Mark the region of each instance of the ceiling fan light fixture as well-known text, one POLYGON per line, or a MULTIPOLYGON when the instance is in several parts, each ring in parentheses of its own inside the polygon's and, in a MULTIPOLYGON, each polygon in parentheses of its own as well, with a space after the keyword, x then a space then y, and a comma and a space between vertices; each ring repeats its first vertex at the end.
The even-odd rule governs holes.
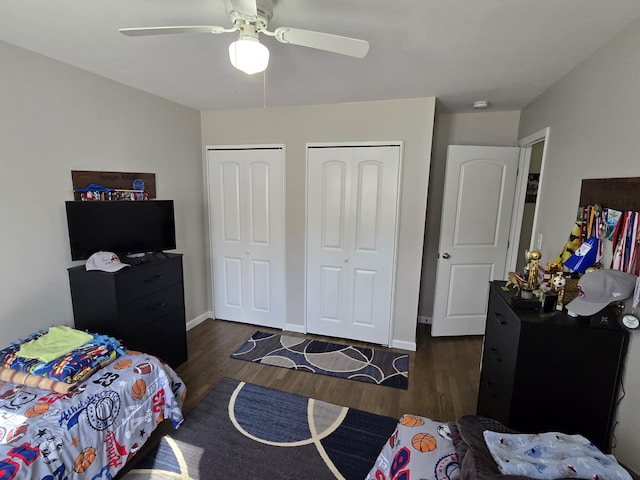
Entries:
POLYGON ((230 44, 229 49, 230 60, 233 66, 247 74, 251 75, 256 73, 263 72, 267 68, 269 60, 269 51, 266 46, 260 43, 258 39, 251 36, 243 36, 236 41, 230 44))

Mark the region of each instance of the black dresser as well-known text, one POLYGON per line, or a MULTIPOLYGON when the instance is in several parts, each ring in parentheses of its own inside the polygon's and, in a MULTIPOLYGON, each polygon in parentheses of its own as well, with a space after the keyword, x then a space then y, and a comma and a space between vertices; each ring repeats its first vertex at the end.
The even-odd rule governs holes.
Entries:
POLYGON ((524 432, 558 431, 585 436, 603 451, 610 452, 610 443, 619 388, 628 339, 628 333, 614 325, 607 328, 590 326, 589 319, 578 319, 567 316, 565 312, 557 312, 551 317, 541 317, 536 310, 514 309, 509 305, 512 294, 501 289, 505 282, 491 282, 480 379, 477 413, 497 420, 514 429, 524 432))
POLYGON ((119 339, 128 349, 140 351, 158 356, 174 368, 187 360, 187 350, 182 261, 182 254, 159 254, 147 255, 143 261, 127 259, 123 262, 133 264, 114 273, 98 271, 86 271, 84 265, 68 269, 70 281, 75 327, 82 330, 109 335, 119 339))

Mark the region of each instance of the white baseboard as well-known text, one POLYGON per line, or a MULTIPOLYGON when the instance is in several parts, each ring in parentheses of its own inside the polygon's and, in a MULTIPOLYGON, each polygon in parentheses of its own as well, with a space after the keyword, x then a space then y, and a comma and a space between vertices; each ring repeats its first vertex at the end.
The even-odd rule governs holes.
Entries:
MULTIPOLYGON (((213 317, 212 312, 208 311, 191 320, 187 324, 187 330, 189 330, 206 320, 213 317)), ((416 343, 403 341, 393 340, 391 343, 391 347, 406 350, 412 351, 416 351, 416 343)), ((304 325, 292 324, 286 324, 284 330, 292 332, 306 334, 306 330, 304 325)))
POLYGON ((208 311, 191 320, 187 322, 186 327, 188 331, 204 321, 210 318, 214 318, 212 316, 212 312, 208 311))
POLYGON ((288 331, 298 333, 306 334, 306 329, 304 325, 292 324, 286 324, 284 328, 285 331, 288 331))
POLYGON ((393 348, 397 348, 405 350, 414 351, 416 351, 416 343, 414 342, 398 341, 400 340, 394 340, 390 343, 393 348))
POLYGON ((419 325, 420 324, 430 324, 430 317, 424 316, 419 316, 417 317, 419 325))

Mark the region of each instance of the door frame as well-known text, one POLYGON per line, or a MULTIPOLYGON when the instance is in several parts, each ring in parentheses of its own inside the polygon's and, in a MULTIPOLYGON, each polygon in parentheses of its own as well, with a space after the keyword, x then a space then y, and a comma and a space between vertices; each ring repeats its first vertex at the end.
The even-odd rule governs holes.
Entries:
POLYGON ((278 149, 282 151, 282 188, 281 192, 282 198, 282 228, 281 233, 283 240, 283 245, 282 260, 284 264, 283 269, 283 279, 285 287, 282 293, 284 305, 283 309, 285 316, 282 322, 282 329, 287 326, 286 273, 286 144, 245 144, 233 145, 225 144, 223 145, 206 145, 204 151, 204 182, 206 201, 205 209, 208 238, 207 252, 209 256, 208 296, 210 294, 210 302, 211 308, 210 317, 216 319, 215 308, 215 300, 213 280, 214 276, 213 241, 213 232, 215 227, 210 220, 212 215, 211 204, 212 187, 209 182, 210 176, 208 156, 208 152, 212 150, 248 150, 271 149, 278 149))
MULTIPOLYGON (((545 169, 549 138, 550 138, 550 127, 547 127, 519 140, 516 145, 521 148, 519 163, 518 168, 519 173, 516 180, 516 188, 514 208, 512 214, 511 225, 507 255, 507 259, 503 278, 507 279, 508 273, 516 269, 520 238, 525 202, 525 197, 527 186, 528 175, 532 146, 544 140, 544 145, 542 154, 540 174, 538 190, 540 193, 545 177, 545 169)), ((541 249, 541 239, 537 240, 537 232, 539 216, 539 208, 540 202, 536 202, 534 209, 534 215, 532 229, 532 233, 529 245, 530 250, 534 248, 541 249)))
POLYGON ((305 145, 305 251, 304 274, 304 289, 305 293, 304 300, 304 333, 307 333, 307 285, 308 233, 308 185, 309 179, 308 174, 309 152, 311 148, 331 148, 370 147, 391 146, 399 148, 399 159, 396 200, 396 216, 394 236, 393 263, 392 261, 392 287, 390 303, 390 317, 387 341, 386 345, 392 346, 393 331, 395 323, 395 303, 397 283, 397 276, 400 220, 402 191, 402 186, 404 159, 404 141, 373 141, 351 142, 307 142, 305 145))

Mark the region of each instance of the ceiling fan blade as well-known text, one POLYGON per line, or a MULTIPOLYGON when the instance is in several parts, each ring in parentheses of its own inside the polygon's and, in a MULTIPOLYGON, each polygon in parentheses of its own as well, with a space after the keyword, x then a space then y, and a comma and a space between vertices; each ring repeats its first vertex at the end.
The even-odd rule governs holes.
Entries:
POLYGON ((348 37, 306 30, 284 27, 280 27, 275 30, 275 36, 277 40, 283 43, 289 43, 351 56, 359 58, 364 58, 369 50, 369 44, 367 41, 348 37))
POLYGON ((121 33, 128 36, 141 36, 156 35, 171 34, 194 33, 207 33, 218 34, 220 33, 233 31, 236 29, 228 29, 218 26, 162 26, 158 27, 123 28, 118 30, 121 33))
POLYGON ((258 13, 256 0, 225 0, 227 11, 228 12, 234 11, 238 14, 243 18, 249 21, 256 20, 258 13))

